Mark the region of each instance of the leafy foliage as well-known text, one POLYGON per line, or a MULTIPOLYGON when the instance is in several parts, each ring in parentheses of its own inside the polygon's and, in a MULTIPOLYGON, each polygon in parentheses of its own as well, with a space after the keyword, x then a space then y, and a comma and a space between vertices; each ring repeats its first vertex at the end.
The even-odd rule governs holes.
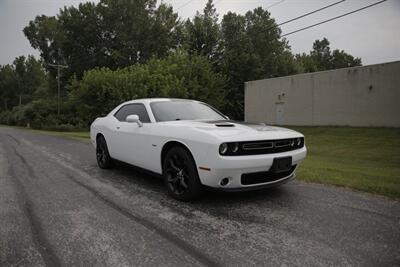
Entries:
POLYGON ((36 60, 32 55, 27 58, 20 56, 15 59, 12 65, 8 65, 0 66, 0 110, 9 110, 16 106, 28 103, 37 97, 36 92, 46 87, 47 83, 46 75, 42 67, 40 62, 36 60))
POLYGON ((157 5, 157 0, 100 0, 97 4, 89 2, 82 3, 77 6, 63 7, 57 16, 38 16, 23 29, 24 33, 33 47, 40 51, 41 61, 31 57, 19 57, 10 65, 0 66, 0 123, 20 125, 30 125, 36 128, 68 129, 87 127, 94 118, 105 114, 122 101, 138 98, 153 97, 174 97, 189 98, 204 101, 220 109, 233 119, 243 119, 244 83, 251 80, 276 77, 305 72, 309 72, 361 65, 361 59, 355 58, 341 50, 331 50, 327 39, 316 40, 309 54, 293 55, 287 40, 281 37, 281 31, 269 12, 260 7, 250 11, 243 15, 229 12, 220 20, 212 0, 208 1, 202 12, 197 12, 194 18, 182 22, 171 6, 164 3, 157 5), (57 77, 61 82, 61 114, 57 117, 57 77), (55 69, 51 64, 66 65, 59 78, 55 69))
POLYGON ((166 97, 189 98, 204 101, 218 107, 222 105, 223 97, 223 93, 221 89, 224 83, 224 78, 220 75, 215 73, 211 65, 205 57, 197 56, 189 56, 186 52, 178 51, 164 59, 152 59, 146 64, 137 64, 126 68, 120 69, 114 71, 107 68, 100 68, 87 71, 81 81, 74 80, 69 87, 70 93, 70 98, 75 108, 77 117, 81 118, 83 124, 89 124, 95 117, 107 114, 111 110, 117 105, 124 101, 138 98, 155 97, 166 97))
POLYGON ((223 18, 221 27, 222 29, 222 45, 223 49, 221 71, 228 77, 227 90, 228 97, 225 107, 226 112, 231 116, 239 119, 243 119, 244 91, 244 82, 257 79, 268 78, 288 75, 297 73, 295 62, 286 40, 280 40, 281 31, 276 25, 275 21, 270 16, 269 12, 261 8, 257 8, 252 11, 247 12, 244 16, 229 12, 223 18))
POLYGON ((296 55, 296 59, 300 67, 302 72, 311 72, 328 70, 348 67, 361 66, 361 58, 355 58, 341 50, 336 49, 331 52, 330 47, 330 42, 325 38, 321 40, 316 40, 313 45, 313 49, 308 56, 306 53, 296 55))
MULTIPOLYGON (((155 56, 160 57, 166 56, 171 49, 177 46, 176 30, 180 24, 177 14, 173 12, 172 7, 162 4, 156 8, 156 0, 122 0, 118 1, 102 0, 97 5, 93 3, 82 3, 77 7, 64 7, 56 17, 38 16, 25 27, 24 32, 33 47, 39 50, 42 58, 47 65, 53 63, 64 64, 69 67, 66 71, 65 80, 74 75, 81 79, 84 71, 101 66, 113 69, 129 66, 136 63, 143 63, 155 56)), ((54 69, 48 68, 51 74, 55 76, 54 69)))
POLYGON ((216 64, 220 59, 220 53, 221 34, 220 29, 218 23, 218 15, 214 6, 212 0, 208 0, 208 1, 201 15, 198 11, 192 22, 189 18, 185 23, 184 28, 183 44, 186 49, 192 54, 202 55, 207 57, 211 61, 216 64))

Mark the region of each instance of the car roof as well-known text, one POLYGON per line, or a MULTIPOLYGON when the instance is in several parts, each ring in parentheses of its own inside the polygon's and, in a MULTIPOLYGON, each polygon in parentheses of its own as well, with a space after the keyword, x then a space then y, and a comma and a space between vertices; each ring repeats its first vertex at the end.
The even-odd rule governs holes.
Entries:
POLYGON ((197 102, 199 101, 189 99, 171 98, 144 98, 142 99, 137 99, 124 102, 123 104, 138 103, 149 103, 156 102, 173 101, 192 101, 197 102))

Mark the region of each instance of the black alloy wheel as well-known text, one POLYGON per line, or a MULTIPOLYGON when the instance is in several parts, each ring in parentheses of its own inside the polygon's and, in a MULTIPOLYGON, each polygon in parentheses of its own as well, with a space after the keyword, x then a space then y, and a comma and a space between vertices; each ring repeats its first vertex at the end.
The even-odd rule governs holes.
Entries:
POLYGON ((163 169, 164 183, 166 187, 168 194, 177 200, 186 201, 192 200, 198 197, 201 193, 202 186, 199 179, 195 163, 191 155, 184 147, 177 146, 170 149, 167 153, 164 159, 163 165, 163 169))
POLYGON ((109 154, 109 153, 106 141, 104 137, 103 136, 99 136, 97 139, 96 151, 96 155, 98 166, 103 169, 108 169, 113 167, 113 161, 109 154))

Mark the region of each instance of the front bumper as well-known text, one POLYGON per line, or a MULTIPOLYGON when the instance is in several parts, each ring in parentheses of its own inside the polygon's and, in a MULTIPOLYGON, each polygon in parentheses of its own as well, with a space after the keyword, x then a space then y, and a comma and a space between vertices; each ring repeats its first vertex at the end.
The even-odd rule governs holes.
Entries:
POLYGON ((199 176, 203 185, 227 191, 236 191, 249 190, 279 185, 294 179, 295 175, 295 170, 283 177, 280 177, 272 181, 250 184, 242 184, 242 174, 265 172, 269 171, 273 163, 274 158, 292 156, 292 166, 296 165, 297 168, 306 155, 307 151, 306 147, 303 148, 296 150, 280 153, 259 155, 243 156, 223 156, 217 155, 213 158, 209 158, 207 166, 209 170, 199 169, 199 176), (221 185, 221 179, 228 178, 229 182, 225 185, 221 185))

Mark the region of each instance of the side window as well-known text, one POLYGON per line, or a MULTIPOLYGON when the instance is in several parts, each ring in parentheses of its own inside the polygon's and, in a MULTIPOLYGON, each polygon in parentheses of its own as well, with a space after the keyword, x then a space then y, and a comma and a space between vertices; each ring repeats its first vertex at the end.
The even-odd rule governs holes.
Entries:
POLYGON ((115 118, 122 122, 126 121, 126 117, 129 115, 138 115, 141 122, 146 123, 150 122, 150 120, 148 114, 144 105, 142 104, 129 104, 122 106, 114 115, 115 118))

